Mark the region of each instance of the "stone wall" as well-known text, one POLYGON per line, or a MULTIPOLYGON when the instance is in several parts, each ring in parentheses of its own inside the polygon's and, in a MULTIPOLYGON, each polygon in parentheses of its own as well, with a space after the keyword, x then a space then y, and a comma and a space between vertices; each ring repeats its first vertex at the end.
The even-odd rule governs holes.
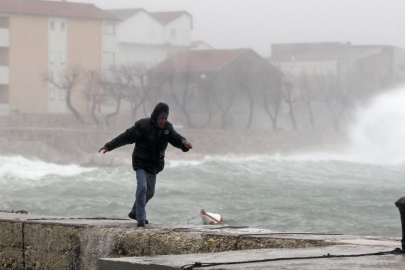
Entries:
POLYGON ((331 245, 322 240, 280 238, 261 234, 271 232, 267 230, 258 231, 244 227, 198 226, 176 226, 168 224, 150 224, 145 228, 136 228, 136 223, 129 220, 109 220, 62 218, 57 218, 6 213, 0 213, 0 269, 48 270, 80 269, 93 270, 97 269, 97 259, 102 258, 114 258, 123 257, 205 253, 238 250, 272 248, 299 248, 331 245))

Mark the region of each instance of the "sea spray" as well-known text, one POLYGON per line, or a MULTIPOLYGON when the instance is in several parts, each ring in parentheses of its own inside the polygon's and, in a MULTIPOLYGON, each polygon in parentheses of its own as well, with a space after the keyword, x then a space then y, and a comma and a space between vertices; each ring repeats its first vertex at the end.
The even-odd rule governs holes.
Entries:
POLYGON ((404 140, 405 136, 405 87, 402 87, 376 97, 370 101, 366 107, 360 108, 356 114, 356 120, 349 130, 350 143, 348 152, 354 159, 368 163, 392 165, 397 165, 405 162, 405 144, 404 140))

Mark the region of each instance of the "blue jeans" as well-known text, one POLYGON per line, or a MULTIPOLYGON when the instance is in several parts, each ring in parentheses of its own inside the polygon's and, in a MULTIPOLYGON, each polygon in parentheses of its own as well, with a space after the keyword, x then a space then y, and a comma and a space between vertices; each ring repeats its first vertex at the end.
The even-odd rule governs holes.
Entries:
POLYGON ((136 215, 136 221, 146 221, 146 213, 145 208, 148 201, 154 196, 155 190, 156 178, 156 174, 149 173, 142 169, 138 169, 136 172, 137 183, 137 187, 135 197, 135 202, 131 211, 132 213, 136 215))

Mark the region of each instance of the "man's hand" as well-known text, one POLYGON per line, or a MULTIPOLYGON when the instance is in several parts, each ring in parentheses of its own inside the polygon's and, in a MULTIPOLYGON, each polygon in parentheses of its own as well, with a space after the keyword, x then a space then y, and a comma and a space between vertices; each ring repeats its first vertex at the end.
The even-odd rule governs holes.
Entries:
POLYGON ((192 149, 192 144, 188 142, 184 144, 184 147, 188 149, 192 149))
POLYGON ((104 154, 109 151, 107 147, 103 146, 103 148, 102 146, 98 152, 101 153, 99 152, 104 151, 103 154, 104 154))

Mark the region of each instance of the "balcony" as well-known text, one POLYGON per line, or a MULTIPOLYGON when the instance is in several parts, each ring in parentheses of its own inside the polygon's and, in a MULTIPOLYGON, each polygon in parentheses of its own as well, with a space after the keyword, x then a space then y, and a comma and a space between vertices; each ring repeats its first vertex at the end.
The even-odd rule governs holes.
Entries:
POLYGON ((0 47, 9 47, 9 29, 4 28, 0 28, 0 47))
POLYGON ((9 83, 9 67, 7 66, 0 66, 0 85, 8 85, 9 83))

